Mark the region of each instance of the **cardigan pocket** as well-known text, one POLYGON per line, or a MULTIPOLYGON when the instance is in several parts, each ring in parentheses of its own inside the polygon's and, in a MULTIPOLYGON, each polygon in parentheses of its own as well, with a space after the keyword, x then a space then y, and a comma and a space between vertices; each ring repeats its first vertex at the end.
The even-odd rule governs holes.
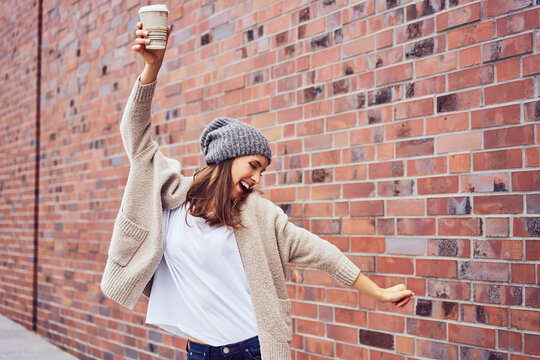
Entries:
POLYGON ((136 252, 139 247, 148 235, 149 230, 133 222, 123 215, 122 209, 119 211, 114 227, 112 239, 109 249, 108 254, 116 263, 122 266, 126 266, 136 252))
POLYGON ((285 324, 286 328, 287 339, 288 341, 292 341, 292 324, 291 309, 291 305, 289 299, 279 299, 280 308, 281 314, 285 324))

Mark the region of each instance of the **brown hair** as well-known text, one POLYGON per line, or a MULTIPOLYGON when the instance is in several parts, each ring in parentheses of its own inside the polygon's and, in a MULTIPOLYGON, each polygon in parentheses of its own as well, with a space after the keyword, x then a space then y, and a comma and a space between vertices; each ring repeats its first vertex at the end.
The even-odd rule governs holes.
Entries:
MULTIPOLYGON (((231 168, 234 159, 228 159, 216 164, 208 165, 198 170, 195 174, 193 183, 187 193, 186 201, 189 201, 189 212, 192 216, 205 218, 210 227, 219 224, 223 224, 236 230, 242 227, 240 220, 236 215, 239 213, 239 206, 249 193, 245 193, 235 199, 231 199, 230 193, 233 186, 231 168)), ((187 222, 187 211, 186 214, 186 224, 190 225, 187 222)))

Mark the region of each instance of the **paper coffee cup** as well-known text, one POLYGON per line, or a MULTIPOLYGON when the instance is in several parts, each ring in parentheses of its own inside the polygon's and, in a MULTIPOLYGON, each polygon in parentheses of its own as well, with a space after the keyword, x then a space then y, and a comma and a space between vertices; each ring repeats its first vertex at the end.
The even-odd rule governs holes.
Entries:
POLYGON ((144 46, 148 49, 154 50, 157 49, 165 49, 167 40, 168 12, 166 5, 162 4, 154 5, 144 6, 139 9, 138 13, 143 26, 143 30, 150 32, 148 36, 150 40, 150 44, 144 46))

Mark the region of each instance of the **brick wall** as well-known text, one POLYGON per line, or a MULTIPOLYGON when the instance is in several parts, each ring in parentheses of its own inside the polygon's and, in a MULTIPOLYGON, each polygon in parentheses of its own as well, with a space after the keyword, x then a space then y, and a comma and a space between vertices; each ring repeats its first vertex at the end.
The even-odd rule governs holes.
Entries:
POLYGON ((34 274, 34 242, 36 170, 35 166, 37 137, 36 129, 37 79, 38 70, 37 61, 38 38, 37 33, 37 8, 26 2, 14 2, 0 4, 0 21, 6 33, 0 39, 0 80, 2 84, 0 92, 0 279, 0 312, 31 329, 33 324, 34 274))
MULTIPOLYGON (((173 30, 154 99, 154 135, 165 153, 182 161, 184 174, 191 175, 202 163, 197 140, 204 125, 220 114, 239 118, 261 129, 271 141, 275 158, 263 180, 267 196, 284 208, 292 220, 334 243, 382 287, 403 282, 416 293, 415 301, 399 311, 342 287, 324 273, 293 265, 288 288, 294 316, 293 354, 297 360, 342 359, 540 359, 540 262, 540 149, 539 145, 540 4, 534 0, 446 0, 286 1, 254 0, 168 3, 173 30)), ((83 359, 154 359, 183 358, 185 341, 144 324, 147 300, 142 297, 134 311, 126 310, 100 295, 99 285, 113 225, 129 169, 117 126, 136 75, 143 69, 140 58, 130 51, 140 2, 57 2, 44 3, 41 90, 41 140, 39 226, 38 331, 83 359)), ((14 87, 2 95, 2 129, 9 126, 7 139, 0 137, 1 182, 0 311, 28 325, 31 312, 34 163, 35 83, 35 77, 36 21, 7 22, 38 10, 12 1, 5 20, 18 35, 17 46, 3 41, 1 79, 14 87)))

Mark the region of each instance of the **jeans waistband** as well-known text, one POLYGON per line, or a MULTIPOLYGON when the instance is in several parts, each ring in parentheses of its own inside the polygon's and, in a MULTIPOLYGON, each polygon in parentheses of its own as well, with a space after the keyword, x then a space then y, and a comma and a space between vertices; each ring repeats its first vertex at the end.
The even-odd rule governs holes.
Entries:
POLYGON ((243 352, 247 349, 258 346, 260 345, 258 336, 254 336, 254 337, 235 343, 219 346, 213 346, 200 343, 188 340, 186 346, 186 351, 191 351, 204 352, 210 354, 227 354, 231 353, 243 352))

